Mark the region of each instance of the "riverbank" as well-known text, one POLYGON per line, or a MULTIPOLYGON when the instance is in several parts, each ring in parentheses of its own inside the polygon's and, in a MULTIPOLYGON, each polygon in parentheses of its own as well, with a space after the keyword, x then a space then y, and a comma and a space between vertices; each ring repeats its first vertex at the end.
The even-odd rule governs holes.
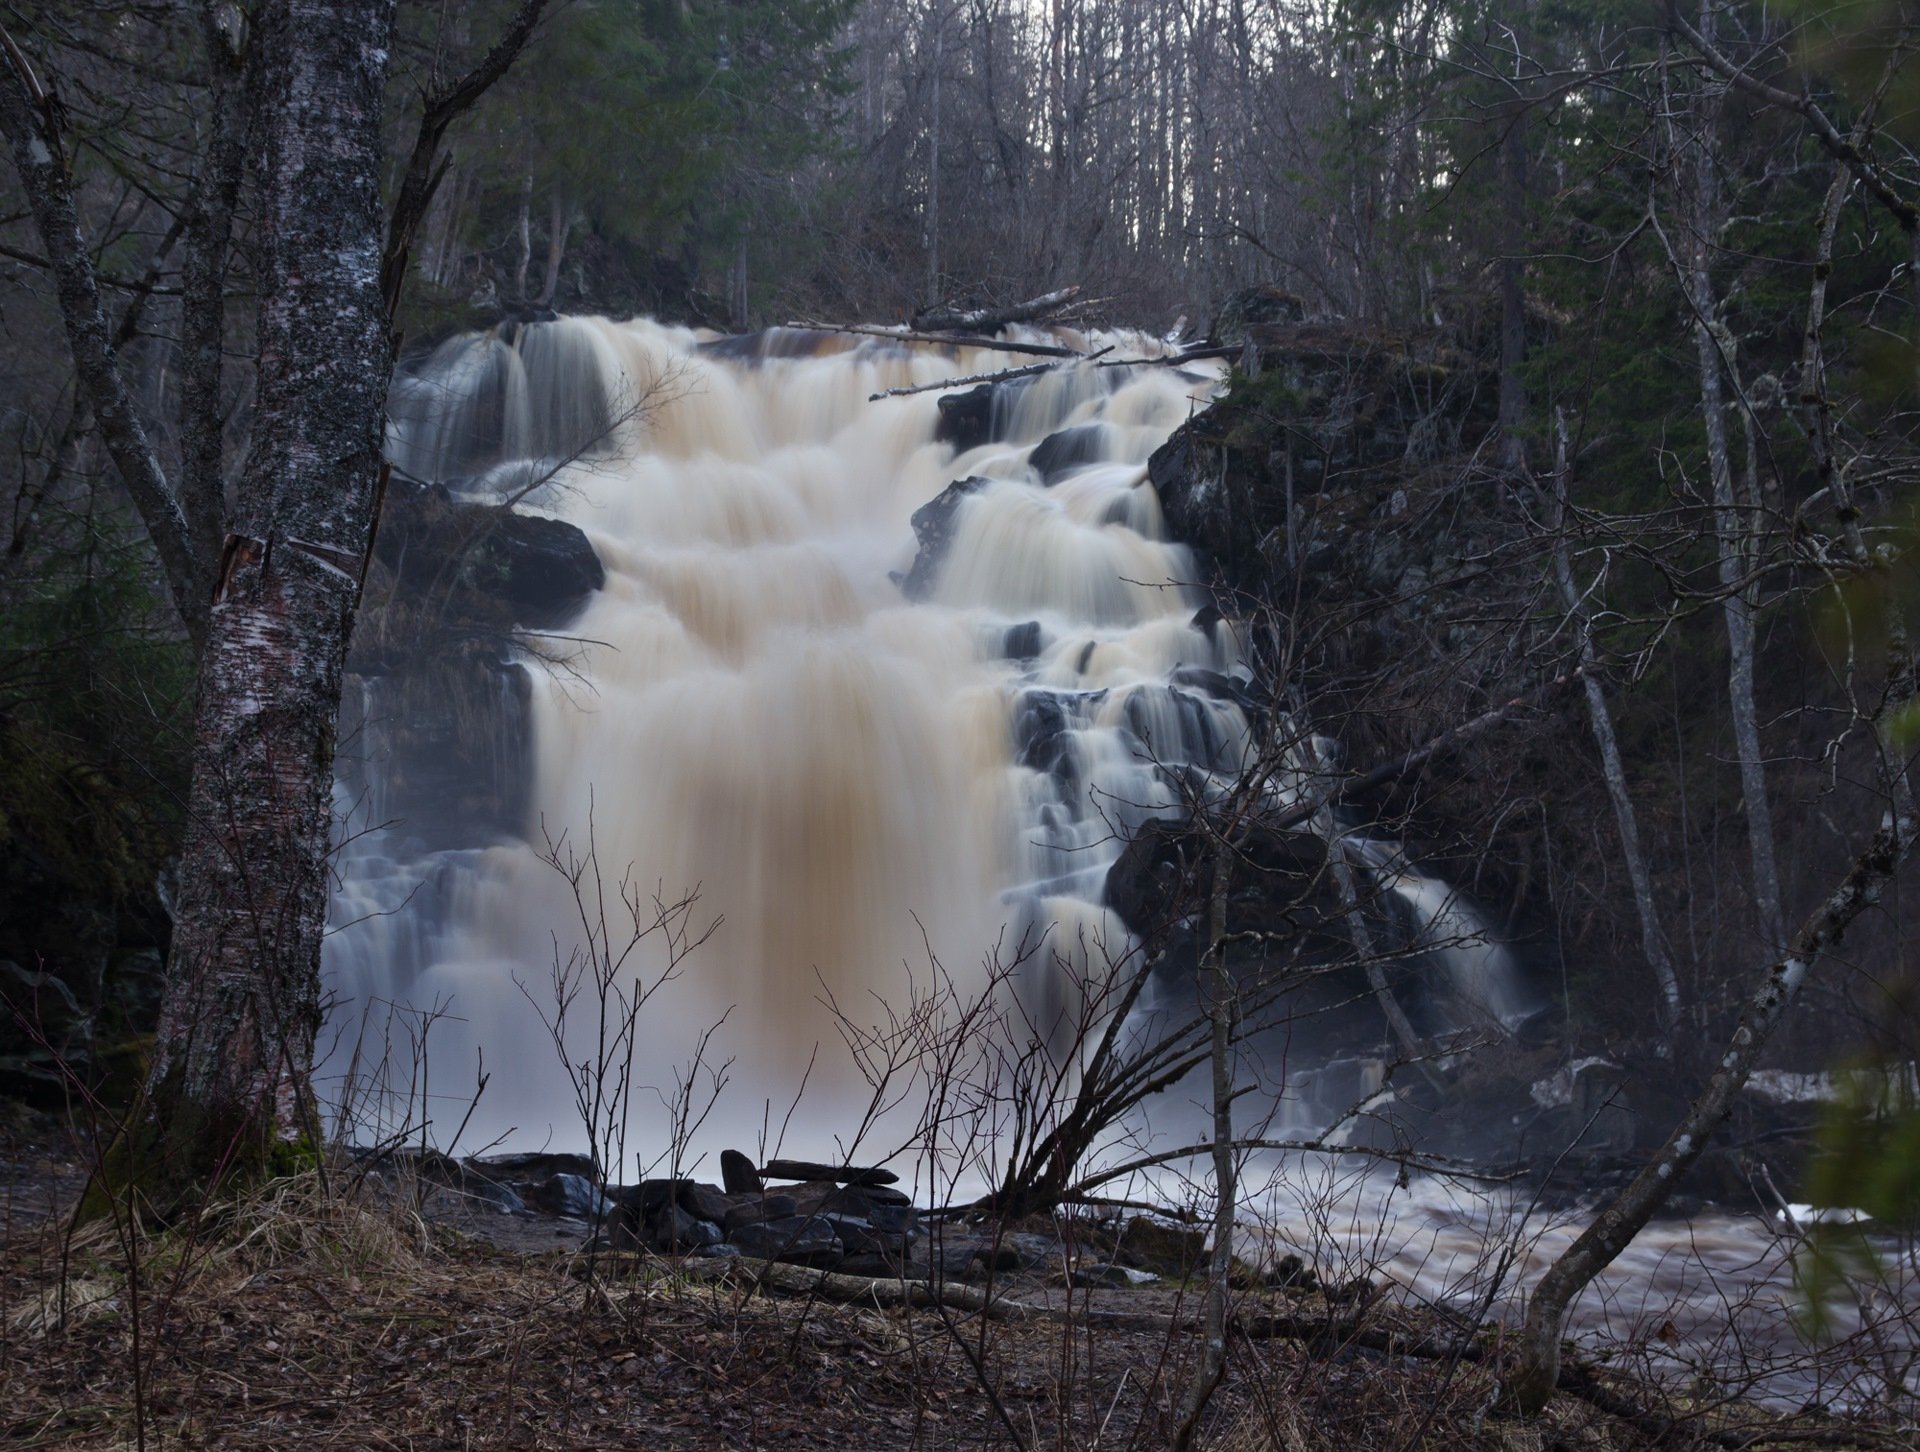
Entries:
MULTIPOLYGON (((284 1179, 198 1225, 134 1242, 105 1225, 71 1237, 47 1208, 75 1185, 75 1166, 45 1152, 9 1165, 9 1236, 0 1283, 5 1442, 24 1448, 149 1446, 818 1448, 1161 1447, 1197 1350, 1198 1294, 1171 1273, 1126 1289, 1071 1279, 1045 1264, 970 1277, 912 1306, 886 1290, 906 1284, 787 1265, 589 1249, 585 1225, 501 1210, 439 1187, 404 1195, 346 1172, 284 1179)), ((1458 1446, 1504 1449, 1907 1445, 1908 1427, 1766 1408, 1722 1387, 1654 1385, 1639 1376, 1633 1347, 1579 1365, 1541 1420, 1509 1422, 1497 1414, 1498 1333, 1370 1286, 1296 1283, 1238 1291, 1228 1376, 1210 1406, 1201 1446, 1227 1450, 1458 1446)))

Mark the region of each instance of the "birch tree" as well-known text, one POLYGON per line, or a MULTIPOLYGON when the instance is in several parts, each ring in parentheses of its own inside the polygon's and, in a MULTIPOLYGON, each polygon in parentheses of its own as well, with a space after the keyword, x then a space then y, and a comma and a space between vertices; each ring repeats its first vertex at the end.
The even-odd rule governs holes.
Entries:
POLYGON ((435 152, 447 124, 505 71, 538 22, 545 0, 524 0, 499 43, 472 71, 432 93, 389 232, 381 194, 384 113, 395 0, 266 0, 251 9, 210 2, 203 9, 209 137, 185 212, 184 327, 189 372, 182 470, 170 478, 109 335, 56 82, 12 35, 0 30, 0 119, 53 276, 74 362, 104 442, 153 540, 166 584, 199 658, 187 839, 182 858, 167 986, 142 1101, 118 1147, 114 1170, 162 1209, 228 1175, 256 1173, 285 1149, 308 1154, 318 1121, 308 1080, 319 1017, 319 960, 326 904, 334 737, 342 673, 384 483, 384 410, 394 347, 392 317, 407 254, 436 181, 435 152), (231 342, 224 313, 249 130, 255 223, 248 243, 257 271, 251 434, 237 478, 223 478, 220 463, 237 442, 225 436, 220 358, 231 342))

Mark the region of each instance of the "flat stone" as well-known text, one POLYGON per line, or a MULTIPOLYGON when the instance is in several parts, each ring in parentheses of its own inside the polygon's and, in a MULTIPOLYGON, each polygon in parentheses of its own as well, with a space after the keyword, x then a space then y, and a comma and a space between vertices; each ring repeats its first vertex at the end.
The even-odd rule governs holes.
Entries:
POLYGON ((820 1217, 832 1225, 847 1252, 851 1254, 898 1251, 903 1243, 913 1233, 902 1228, 890 1231, 866 1219, 841 1213, 827 1212, 820 1217))
POLYGON ((881 1168, 862 1168, 847 1166, 832 1166, 821 1163, 798 1160, 776 1159, 766 1163, 763 1171, 764 1177, 779 1180, 832 1182, 838 1184, 869 1186, 885 1186, 897 1183, 899 1176, 894 1172, 881 1168))

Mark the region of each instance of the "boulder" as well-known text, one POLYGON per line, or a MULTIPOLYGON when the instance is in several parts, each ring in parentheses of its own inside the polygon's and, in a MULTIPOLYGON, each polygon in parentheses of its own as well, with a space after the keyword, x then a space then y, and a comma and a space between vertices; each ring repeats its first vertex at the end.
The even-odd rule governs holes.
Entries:
POLYGON ((983 477, 971 476, 951 483, 938 495, 914 512, 911 522, 920 547, 908 572, 895 576, 895 582, 908 599, 917 600, 925 599, 932 590, 957 528, 957 515, 964 500, 991 482, 983 477))
POLYGON ((747 1224, 734 1229, 727 1238, 744 1256, 765 1260, 811 1261, 818 1259, 838 1259, 843 1252, 841 1243, 831 1223, 822 1217, 797 1215, 747 1224))
POLYGON ((1003 657, 1010 660, 1025 662, 1037 658, 1044 647, 1044 637, 1041 624, 1036 620, 1021 623, 1007 628, 1004 635, 1001 650, 1003 657))
POLYGON ((729 1233, 741 1227, 765 1221, 790 1218, 798 1214, 798 1205, 793 1196, 776 1193, 770 1193, 749 1197, 736 1197, 738 1202, 729 1209, 721 1223, 729 1233))
POLYGON ((1058 431, 1046 437, 1029 455, 1028 464, 1049 487, 1077 469, 1109 457, 1111 450, 1109 425, 1089 423, 1058 431))
POLYGON ((1001 438, 1013 402, 1031 383, 1030 377, 993 383, 984 383, 963 392, 943 394, 937 404, 939 415, 934 439, 950 444, 958 455, 1001 438))
POLYGON ((585 1176, 571 1173, 559 1173, 535 1184, 525 1197, 531 1208, 548 1214, 583 1220, 606 1222, 616 1216, 620 1207, 585 1176))
POLYGON ((721 1151, 720 1162, 724 1188, 729 1195, 759 1195, 764 1188, 761 1177, 752 1160, 739 1151, 729 1149, 721 1151))
POLYGON ((668 1254, 688 1253, 720 1243, 725 1237, 719 1226, 691 1214, 675 1203, 667 1203, 660 1206, 649 1219, 647 1241, 650 1248, 668 1254))
POLYGON ((583 531, 566 522, 466 497, 444 485, 416 483, 396 478, 387 486, 374 557, 387 576, 399 608, 416 599, 461 621, 498 627, 560 628, 569 623, 605 580, 604 569, 583 531))

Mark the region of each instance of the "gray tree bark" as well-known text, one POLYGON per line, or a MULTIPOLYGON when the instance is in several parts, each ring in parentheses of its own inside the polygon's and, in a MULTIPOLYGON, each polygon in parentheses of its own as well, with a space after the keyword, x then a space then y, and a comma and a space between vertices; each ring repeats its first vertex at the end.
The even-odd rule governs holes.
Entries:
MULTIPOLYGON (((1710 112, 1698 120, 1693 136, 1694 190, 1686 279, 1694 330, 1714 508, 1725 628, 1728 642, 1730 711, 1747 822, 1754 901, 1762 945, 1769 954, 1780 951, 1786 936, 1764 757, 1754 696, 1754 587, 1748 579, 1753 533, 1747 520, 1757 517, 1756 499, 1743 511, 1735 493, 1726 426, 1722 371, 1733 364, 1732 343, 1719 323, 1710 270, 1711 244, 1721 211, 1715 163, 1707 140, 1713 119, 1710 112)), ((1711 42, 1714 23, 1712 0, 1702 0, 1701 31, 1711 42)))
POLYGON ((276 1142, 306 1141, 317 1125, 307 1077, 319 1022, 318 971, 326 901, 334 731, 343 668, 382 479, 383 419, 392 348, 380 284, 383 218, 379 188, 384 87, 395 0, 278 0, 260 10, 256 42, 263 81, 258 399, 253 442, 217 574, 200 670, 189 825, 168 987, 151 1062, 146 1109, 167 1159, 137 1174, 166 1187, 264 1163, 276 1142))
POLYGON ((1552 570, 1569 622, 1577 634, 1581 674, 1587 699, 1590 728, 1601 757, 1603 774, 1611 802, 1640 927, 1645 956, 1661 996, 1661 1024, 1671 1042, 1681 1007, 1680 985, 1659 920, 1646 859, 1606 693, 1599 674, 1590 618, 1573 576, 1567 534, 1567 445, 1565 420, 1556 413, 1555 464, 1549 526, 1552 532, 1552 570))

